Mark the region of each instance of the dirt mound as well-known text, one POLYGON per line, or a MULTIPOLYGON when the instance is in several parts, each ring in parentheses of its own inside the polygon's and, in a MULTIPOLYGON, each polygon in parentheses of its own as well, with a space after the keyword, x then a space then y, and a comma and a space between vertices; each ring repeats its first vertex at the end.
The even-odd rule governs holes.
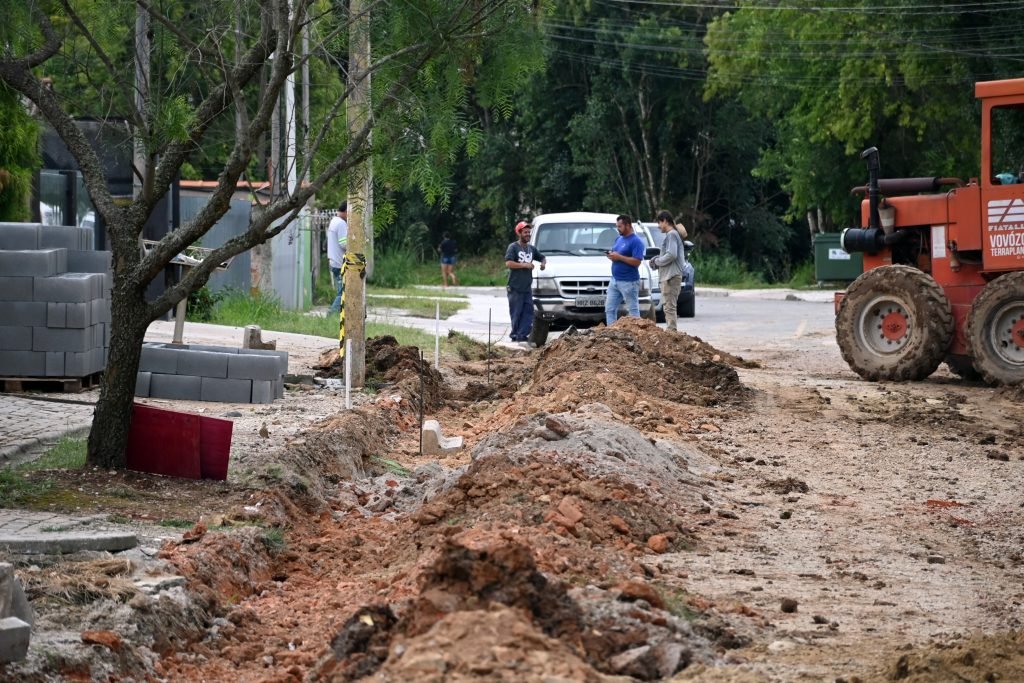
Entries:
POLYGON ((751 393, 740 381, 731 361, 739 365, 747 365, 741 359, 722 353, 699 339, 683 333, 670 333, 643 319, 622 318, 613 325, 561 336, 545 348, 536 363, 531 382, 524 388, 525 402, 554 411, 593 402, 605 403, 618 415, 628 416, 638 401, 653 401, 704 407, 745 403, 751 393))
POLYGON ((539 570, 532 548, 506 534, 484 533, 472 529, 448 539, 436 560, 421 573, 419 596, 399 606, 374 605, 361 608, 346 621, 332 642, 330 655, 321 661, 315 676, 337 681, 355 680, 383 666, 375 680, 422 680, 423 668, 432 662, 435 672, 458 670, 474 661, 478 669, 467 673, 470 680, 504 680, 515 673, 515 680, 537 680, 559 661, 576 674, 573 680, 604 680, 595 670, 649 680, 667 677, 690 664, 696 651, 702 662, 714 659, 706 640, 695 634, 687 623, 660 609, 665 606, 658 591, 641 580, 628 581, 609 591, 594 587, 568 592, 564 583, 547 579, 539 570), (449 647, 437 648, 438 639, 450 640, 449 647), (501 614, 503 625, 491 618, 501 614), (510 631, 520 637, 508 640, 510 631))
MULTIPOLYGON (((365 385, 377 388, 388 387, 388 391, 396 391, 418 402, 422 390, 426 408, 433 409, 441 404, 443 382, 440 375, 421 354, 421 350, 416 347, 401 345, 393 336, 385 335, 367 340, 365 351, 365 385)), ((343 378, 345 365, 337 350, 332 348, 322 352, 319 361, 312 367, 320 378, 343 378)))
POLYGON ((886 663, 874 672, 870 680, 883 680, 904 681, 908 683, 943 683, 947 681, 1021 681, 1021 673, 1024 669, 1024 633, 1018 631, 1009 633, 978 636, 952 643, 936 643, 921 647, 905 646, 906 653, 887 657, 886 663))

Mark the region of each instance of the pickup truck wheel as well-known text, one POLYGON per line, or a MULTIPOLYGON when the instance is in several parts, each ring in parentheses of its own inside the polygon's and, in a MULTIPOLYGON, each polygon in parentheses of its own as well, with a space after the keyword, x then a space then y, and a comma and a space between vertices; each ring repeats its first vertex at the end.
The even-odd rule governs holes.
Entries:
POLYGON ((695 292, 691 291, 682 291, 677 301, 677 315, 681 318, 691 318, 695 317, 695 292))
POLYGON ((867 380, 917 381, 928 377, 944 359, 952 338, 954 323, 950 305, 942 289, 930 275, 910 266, 894 265, 875 268, 862 274, 850 286, 840 305, 836 320, 837 341, 843 358, 856 373, 867 380))
POLYGON ((548 322, 538 319, 534 319, 532 327, 528 338, 528 342, 534 344, 539 348, 545 344, 548 336, 550 326, 548 322))

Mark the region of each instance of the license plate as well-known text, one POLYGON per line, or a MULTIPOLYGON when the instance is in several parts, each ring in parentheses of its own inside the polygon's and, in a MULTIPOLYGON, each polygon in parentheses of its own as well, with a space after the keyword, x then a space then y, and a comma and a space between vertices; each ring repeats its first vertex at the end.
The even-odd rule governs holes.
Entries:
POLYGON ((605 304, 605 296, 580 296, 575 299, 576 307, 584 308, 589 307, 593 308, 594 307, 603 308, 605 304))

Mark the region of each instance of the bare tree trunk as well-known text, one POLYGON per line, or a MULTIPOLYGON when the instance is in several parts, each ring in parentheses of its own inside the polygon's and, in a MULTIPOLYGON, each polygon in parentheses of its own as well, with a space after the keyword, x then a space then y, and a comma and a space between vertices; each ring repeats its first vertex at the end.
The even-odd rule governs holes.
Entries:
POLYGON ((130 283, 119 286, 128 295, 113 298, 117 305, 112 308, 112 324, 108 360, 88 440, 86 464, 107 469, 123 469, 127 462, 127 446, 131 423, 132 406, 142 346, 149 320, 147 310, 136 285, 130 283))

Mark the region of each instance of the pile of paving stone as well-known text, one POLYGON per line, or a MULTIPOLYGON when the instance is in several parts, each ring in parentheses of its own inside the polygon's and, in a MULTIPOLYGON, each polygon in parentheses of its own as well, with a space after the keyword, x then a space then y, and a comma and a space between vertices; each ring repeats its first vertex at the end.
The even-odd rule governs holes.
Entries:
POLYGON ((93 250, 93 231, 72 226, 54 226, 29 223, 0 223, 0 377, 39 378, 83 378, 104 371, 109 344, 110 304, 112 281, 110 252, 93 250))

